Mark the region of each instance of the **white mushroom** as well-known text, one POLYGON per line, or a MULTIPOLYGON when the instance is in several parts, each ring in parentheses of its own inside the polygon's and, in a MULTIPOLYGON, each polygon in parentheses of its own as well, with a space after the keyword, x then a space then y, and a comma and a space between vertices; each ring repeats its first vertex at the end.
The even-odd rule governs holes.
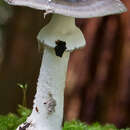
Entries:
POLYGON ((66 75, 67 68, 70 52, 81 47, 85 46, 85 40, 82 33, 76 26, 74 17, 81 17, 79 18, 88 17, 86 18, 102 16, 110 14, 120 13, 126 11, 125 6, 118 0, 48 0, 50 1, 44 0, 12 0, 9 4, 18 5, 22 5, 27 6, 38 9, 44 9, 47 11, 56 13, 58 14, 54 14, 49 24, 44 27, 39 33, 37 38, 40 43, 44 44, 44 53, 41 66, 39 78, 38 79, 37 90, 34 101, 33 109, 31 115, 27 119, 26 123, 24 123, 17 128, 17 130, 61 130, 62 128, 64 96, 64 91, 66 75), (63 15, 57 15, 61 13, 63 15))
MULTIPOLYGON (((63 113, 64 91, 66 75, 67 67, 70 54, 70 51, 74 50, 81 47, 85 46, 85 40, 83 35, 79 28, 78 29, 75 25, 75 19, 72 17, 65 16, 59 15, 54 15, 48 25, 45 26, 40 32, 38 36, 38 41, 44 44, 45 45, 44 49, 44 53, 40 71, 39 79, 38 80, 37 91, 34 102, 32 113, 28 118, 26 122, 31 123, 27 130, 61 130, 62 121, 63 117, 63 113)), ((18 129, 19 130, 25 126, 27 126, 22 124, 18 129)))

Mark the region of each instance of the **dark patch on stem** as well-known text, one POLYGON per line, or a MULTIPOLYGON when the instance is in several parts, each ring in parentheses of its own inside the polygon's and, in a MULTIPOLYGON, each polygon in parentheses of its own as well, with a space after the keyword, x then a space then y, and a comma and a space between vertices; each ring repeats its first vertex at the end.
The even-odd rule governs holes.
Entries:
POLYGON ((63 54, 66 49, 66 43, 67 42, 58 40, 57 39, 56 44, 55 50, 56 56, 62 57, 63 54))
POLYGON ((35 108, 36 112, 39 112, 38 107, 35 108))
POLYGON ((56 101, 53 97, 51 93, 48 93, 48 99, 45 103, 44 101, 44 104, 47 105, 47 110, 49 115, 53 113, 54 111, 55 113, 56 101))

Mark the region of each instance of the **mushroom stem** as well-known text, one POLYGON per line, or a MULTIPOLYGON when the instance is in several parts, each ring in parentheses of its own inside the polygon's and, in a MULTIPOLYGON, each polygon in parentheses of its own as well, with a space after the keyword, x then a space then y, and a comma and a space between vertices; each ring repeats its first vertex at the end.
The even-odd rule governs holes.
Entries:
POLYGON ((38 84, 37 93, 35 97, 33 110, 32 114, 35 116, 32 118, 35 118, 39 129, 36 130, 61 130, 62 121, 63 117, 63 109, 64 95, 64 91, 66 75, 67 67, 70 53, 66 51, 62 57, 62 58, 56 56, 55 53, 54 49, 46 47, 45 46, 44 54, 40 71, 40 75, 38 80, 38 84), (36 106, 39 112, 36 111, 36 106))
POLYGON ((56 14, 55 13, 52 17, 51 21, 49 23, 50 26, 56 29, 52 31, 55 31, 56 32, 60 30, 61 33, 64 33, 66 30, 68 33, 69 28, 72 29, 75 25, 75 18, 74 17, 70 17, 56 14))
MULTIPOLYGON (((66 75, 67 68, 70 52, 65 52, 61 58, 55 55, 55 52, 53 48, 45 47, 41 66, 40 73, 37 86, 37 91, 35 97, 33 108, 31 115, 28 118, 26 122, 31 123, 27 130, 61 130, 62 126, 63 114, 63 109, 64 95, 64 91, 66 75)), ((19 129, 21 126, 21 128, 24 127, 24 124, 22 124, 18 129, 18 130, 22 130, 23 129, 19 129)))
POLYGON ((34 101, 33 109, 31 114, 27 119, 27 121, 18 127, 17 130, 61 130, 62 128, 63 113, 64 99, 64 92, 66 75, 69 57, 70 55, 70 51, 74 50, 77 48, 83 47, 85 44, 85 40, 81 31, 75 26, 75 22, 74 18, 65 16, 58 15, 54 15, 52 19, 49 24, 44 27, 40 32, 38 36, 38 40, 45 45, 40 72, 39 78, 38 79, 37 90, 34 101))

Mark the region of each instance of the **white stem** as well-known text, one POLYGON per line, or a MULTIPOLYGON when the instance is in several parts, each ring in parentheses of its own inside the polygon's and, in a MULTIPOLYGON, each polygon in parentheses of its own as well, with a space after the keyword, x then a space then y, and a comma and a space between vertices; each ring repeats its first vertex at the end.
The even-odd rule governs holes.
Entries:
POLYGON ((75 27, 75 18, 61 15, 54 14, 56 15, 53 15, 53 16, 50 22, 49 23, 49 27, 50 25, 49 29, 50 27, 51 31, 55 31, 55 33, 59 32, 60 30, 61 33, 65 33, 69 31, 74 29, 75 27))
MULTIPOLYGON (((32 113, 29 118, 28 116, 27 122, 32 124, 26 129, 29 130, 61 130, 62 121, 63 117, 64 91, 66 75, 67 68, 70 52, 64 52, 62 58, 56 56, 55 53, 54 49, 52 48, 45 47, 44 53, 41 66, 39 79, 38 80, 37 92, 35 96, 34 104, 32 112, 32 113)), ((21 127, 25 126, 22 123, 21 127)))

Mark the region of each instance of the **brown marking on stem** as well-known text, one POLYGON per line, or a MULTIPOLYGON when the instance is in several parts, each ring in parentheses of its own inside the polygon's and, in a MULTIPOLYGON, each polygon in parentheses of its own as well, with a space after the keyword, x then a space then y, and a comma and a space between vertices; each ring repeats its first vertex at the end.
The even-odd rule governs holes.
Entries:
POLYGON ((39 112, 39 110, 37 106, 36 105, 36 109, 35 107, 36 112, 39 112))

